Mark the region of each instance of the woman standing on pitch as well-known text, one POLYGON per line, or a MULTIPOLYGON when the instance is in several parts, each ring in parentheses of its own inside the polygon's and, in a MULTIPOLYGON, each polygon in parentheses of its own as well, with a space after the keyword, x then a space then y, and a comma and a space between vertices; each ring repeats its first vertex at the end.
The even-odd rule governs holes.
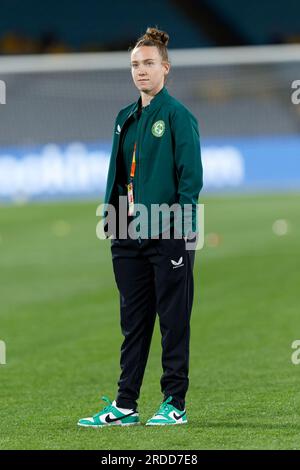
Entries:
POLYGON ((190 321, 193 299, 193 269, 195 250, 187 250, 187 238, 198 232, 196 214, 198 198, 202 185, 202 171, 198 124, 196 119, 184 105, 169 94, 164 84, 170 69, 167 47, 169 35, 155 28, 148 28, 131 51, 131 64, 133 81, 140 93, 139 100, 122 109, 116 117, 113 142, 105 198, 105 207, 113 206, 117 212, 117 220, 122 209, 120 199, 125 200, 126 237, 120 224, 112 230, 106 229, 106 236, 114 235, 111 246, 114 275, 120 295, 120 307, 121 325, 124 341, 121 348, 121 372, 116 400, 112 402, 106 397, 101 397, 109 404, 92 417, 79 419, 79 426, 98 427, 110 425, 131 425, 140 424, 137 405, 147 360, 156 317, 158 312, 162 339, 162 362, 163 374, 160 382, 163 399, 155 414, 147 421, 147 425, 186 424, 185 397, 188 388, 190 321), (168 220, 164 212, 158 226, 149 215, 153 206, 162 204, 171 208, 173 204, 182 209, 188 208, 191 222, 187 231, 181 211, 168 212, 168 220), (133 236, 128 226, 137 221, 136 204, 141 204, 147 211, 147 215, 139 221, 139 236, 133 236), (170 234, 170 238, 165 238, 165 233, 170 234))

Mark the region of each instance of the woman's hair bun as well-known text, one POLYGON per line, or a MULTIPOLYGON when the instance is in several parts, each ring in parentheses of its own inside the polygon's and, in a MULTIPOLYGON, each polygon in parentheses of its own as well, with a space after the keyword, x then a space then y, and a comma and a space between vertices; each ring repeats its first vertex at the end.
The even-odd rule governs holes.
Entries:
POLYGON ((145 34, 144 35, 144 39, 146 39, 159 42, 166 46, 168 46, 167 45, 169 41, 169 35, 164 31, 162 31, 156 28, 150 27, 148 27, 145 34))

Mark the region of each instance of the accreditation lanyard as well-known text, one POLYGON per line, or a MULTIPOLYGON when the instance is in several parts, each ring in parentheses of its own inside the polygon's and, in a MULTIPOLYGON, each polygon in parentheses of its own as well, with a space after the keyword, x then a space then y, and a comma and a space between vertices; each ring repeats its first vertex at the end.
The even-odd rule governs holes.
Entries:
POLYGON ((133 179, 135 174, 136 164, 136 158, 135 154, 136 150, 136 144, 135 142, 134 147, 132 161, 131 166, 130 177, 130 181, 127 185, 128 197, 128 215, 131 216, 134 214, 134 205, 133 186, 133 179))

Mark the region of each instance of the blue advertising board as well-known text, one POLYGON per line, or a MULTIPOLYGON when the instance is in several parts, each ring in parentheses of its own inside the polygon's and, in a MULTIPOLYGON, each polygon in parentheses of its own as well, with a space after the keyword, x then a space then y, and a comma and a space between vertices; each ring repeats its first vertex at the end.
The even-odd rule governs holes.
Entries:
MULTIPOLYGON (((105 189, 111 146, 111 142, 97 142, 91 143, 74 142, 63 145, 49 143, 43 146, 33 147, 0 148, 0 197, 1 201, 48 199, 59 199, 75 197, 102 197, 105 189)), ((287 136, 244 138, 218 138, 202 139, 201 144, 202 159, 204 172, 204 183, 203 192, 228 191, 261 191, 300 190, 300 136, 294 135, 287 136)))

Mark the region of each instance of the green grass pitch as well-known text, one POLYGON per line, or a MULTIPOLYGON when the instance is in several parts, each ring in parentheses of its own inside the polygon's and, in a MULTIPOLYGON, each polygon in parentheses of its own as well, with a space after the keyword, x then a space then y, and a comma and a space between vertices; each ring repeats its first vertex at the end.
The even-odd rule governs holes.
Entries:
MULTIPOLYGON (((291 449, 300 448, 300 366, 291 364, 292 342, 300 337, 299 283, 300 229, 300 194, 275 195, 207 196, 200 199, 205 205, 205 232, 219 235, 207 239, 220 241, 216 246, 205 245, 204 249, 197 252, 195 266, 195 293, 191 324, 190 387, 186 398, 188 422, 186 426, 150 428, 143 426, 129 428, 111 427, 99 430, 76 428, 78 418, 93 414, 106 404, 100 400, 103 394, 115 399, 119 374, 119 353, 122 340, 119 318, 119 298, 113 275, 109 242, 96 239, 96 202, 50 203, 0 207, 0 339, 6 341, 7 363, 0 366, 0 394, 1 400, 0 449, 291 449), (271 230, 276 219, 286 219, 288 232, 279 237, 271 230)), ((161 345, 157 318, 153 340, 139 403, 142 424, 155 412, 162 398, 159 382, 161 374, 161 345)))

